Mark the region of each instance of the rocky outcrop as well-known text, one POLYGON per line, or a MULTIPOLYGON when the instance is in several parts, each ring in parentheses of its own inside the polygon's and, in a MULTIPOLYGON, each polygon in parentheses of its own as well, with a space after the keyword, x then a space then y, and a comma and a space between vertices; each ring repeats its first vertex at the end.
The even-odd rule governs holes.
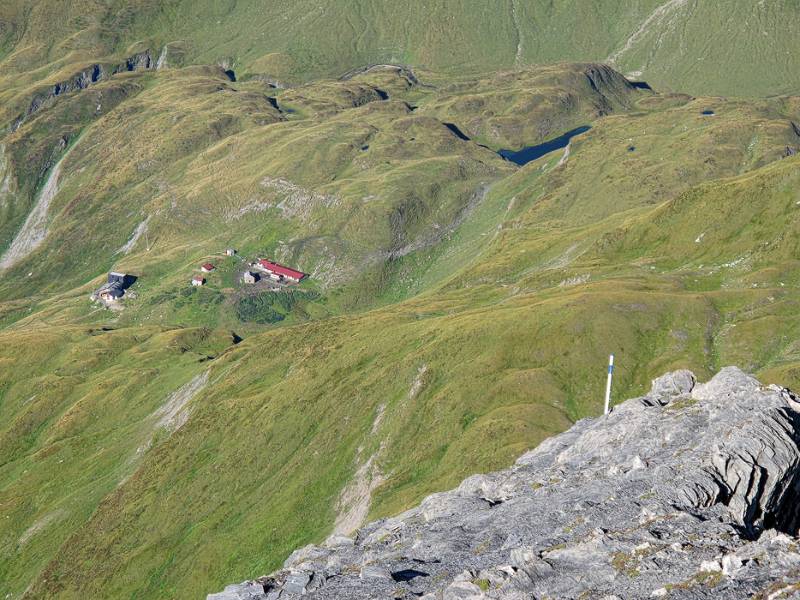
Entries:
POLYGON ((396 72, 399 76, 405 79, 409 86, 415 86, 421 84, 411 67, 407 65, 387 64, 371 64, 352 69, 339 77, 340 82, 350 80, 357 76, 369 73, 377 70, 392 71, 396 72))
POLYGON ((112 75, 120 72, 155 69, 156 65, 156 61, 153 60, 150 50, 148 48, 147 50, 137 53, 127 58, 121 63, 115 66, 112 71, 112 75))
POLYGON ((55 98, 67 93, 84 89, 117 73, 129 71, 154 69, 156 65, 148 49, 127 58, 119 64, 113 65, 94 64, 76 73, 67 79, 56 83, 43 89, 32 97, 26 110, 13 121, 10 126, 10 131, 14 132, 33 115, 55 98))
POLYGON ((82 90, 99 81, 105 77, 105 72, 103 68, 100 64, 94 64, 65 80, 58 82, 38 93, 32 97, 26 110, 15 119, 10 128, 12 132, 17 130, 29 117, 37 112, 50 100, 63 94, 77 90, 82 90))
POLYGON ((607 65, 597 64, 588 64, 584 70, 584 74, 590 87, 596 93, 595 103, 597 114, 601 116, 614 112, 615 103, 620 106, 626 107, 630 106, 629 94, 637 88, 619 73, 607 65))
POLYGON ((424 598, 428 600, 566 598, 787 598, 800 594, 800 550, 795 536, 800 525, 800 405, 792 393, 776 386, 765 386, 736 368, 725 368, 706 384, 698 384, 690 371, 679 371, 656 379, 649 394, 618 405, 608 416, 583 420, 521 457, 512 469, 469 477, 455 490, 429 496, 419 506, 397 517, 370 523, 351 537, 333 536, 320 546, 309 546, 292 553, 281 570, 266 578, 229 586, 208 600, 319 598, 331 599, 424 598))

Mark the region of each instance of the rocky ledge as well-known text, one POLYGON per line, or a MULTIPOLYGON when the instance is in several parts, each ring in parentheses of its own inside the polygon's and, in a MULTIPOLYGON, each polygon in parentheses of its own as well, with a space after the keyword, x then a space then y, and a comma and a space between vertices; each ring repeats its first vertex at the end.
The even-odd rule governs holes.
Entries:
POLYGON ((512 468, 492 474, 471 476, 453 491, 431 495, 417 507, 401 515, 366 525, 352 537, 332 536, 321 546, 308 546, 293 552, 279 572, 208 595, 208 600, 276 599, 353 599, 422 598, 429 600, 583 598, 800 598, 800 550, 796 537, 800 521, 800 404, 792 393, 776 386, 765 386, 736 368, 725 368, 706 384, 698 384, 692 372, 678 371, 654 380, 651 393, 616 406, 609 416, 583 420, 522 456, 512 468))

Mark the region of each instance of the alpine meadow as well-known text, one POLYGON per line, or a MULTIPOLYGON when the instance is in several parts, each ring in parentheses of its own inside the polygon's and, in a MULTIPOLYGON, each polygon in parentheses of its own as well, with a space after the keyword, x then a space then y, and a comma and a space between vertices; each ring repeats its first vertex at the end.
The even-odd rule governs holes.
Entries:
POLYGON ((800 524, 800 403, 783 387, 800 389, 800 1, 791 0, 5 0, 0 3, 0 599, 19 599, 372 598, 650 598, 789 598, 800 589, 799 544, 775 559, 765 535, 795 535, 800 524), (510 469, 513 493, 474 492, 489 505, 564 509, 577 503, 642 494, 624 531, 648 522, 650 497, 677 511, 692 493, 704 497, 668 522, 699 515, 683 538, 651 536, 585 560, 586 547, 605 510, 590 502, 578 517, 515 512, 510 527, 480 536, 458 519, 472 510, 454 501, 431 517, 429 500, 476 474, 510 469), (674 576, 669 544, 703 538, 699 522, 726 522, 722 506, 735 513, 727 539, 763 544, 737 567, 773 565, 747 578, 710 553, 674 576), (713 454, 721 492, 660 492, 682 468, 700 472, 713 454), (762 444, 738 453, 757 475, 730 476, 722 445, 741 447, 762 444), (623 453, 636 454, 654 492, 637 487, 623 453), (519 523, 542 519, 541 540, 516 539, 519 523), (610 416, 603 416, 609 353, 615 356, 610 416), (675 453, 659 471, 644 458, 647 434, 652 452, 675 453), (586 486, 606 459, 613 482, 586 486), (629 411, 634 396, 665 420, 629 411), (457 541, 429 537, 444 530, 467 532, 457 541), (489 558, 515 574, 495 580, 489 558), (580 586, 581 571, 603 572, 580 586))

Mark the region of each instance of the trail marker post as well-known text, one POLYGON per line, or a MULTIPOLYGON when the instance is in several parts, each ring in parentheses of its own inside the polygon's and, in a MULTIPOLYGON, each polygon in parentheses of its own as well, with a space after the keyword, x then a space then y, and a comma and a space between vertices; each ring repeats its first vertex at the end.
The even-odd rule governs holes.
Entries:
POLYGON ((605 415, 609 414, 610 402, 610 396, 612 381, 614 365, 614 354, 609 355, 608 371, 606 387, 605 396, 605 400, 604 413, 605 415))

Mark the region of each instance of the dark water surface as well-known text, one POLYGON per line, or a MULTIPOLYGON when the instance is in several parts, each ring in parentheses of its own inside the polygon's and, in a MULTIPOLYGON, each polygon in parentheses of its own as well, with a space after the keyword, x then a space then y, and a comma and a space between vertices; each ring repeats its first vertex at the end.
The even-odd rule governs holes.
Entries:
POLYGON ((653 92, 652 88, 647 82, 643 81, 635 81, 629 80, 629 82, 634 88, 648 90, 653 92))
POLYGON ((591 126, 581 126, 565 133, 558 137, 534 146, 529 146, 518 151, 514 151, 502 149, 498 152, 500 156, 521 166, 539 158, 544 155, 555 150, 566 147, 572 138, 591 129, 591 126))
POLYGON ((466 141, 470 141, 470 138, 459 129, 455 124, 451 123, 443 123, 446 127, 460 139, 466 141))

